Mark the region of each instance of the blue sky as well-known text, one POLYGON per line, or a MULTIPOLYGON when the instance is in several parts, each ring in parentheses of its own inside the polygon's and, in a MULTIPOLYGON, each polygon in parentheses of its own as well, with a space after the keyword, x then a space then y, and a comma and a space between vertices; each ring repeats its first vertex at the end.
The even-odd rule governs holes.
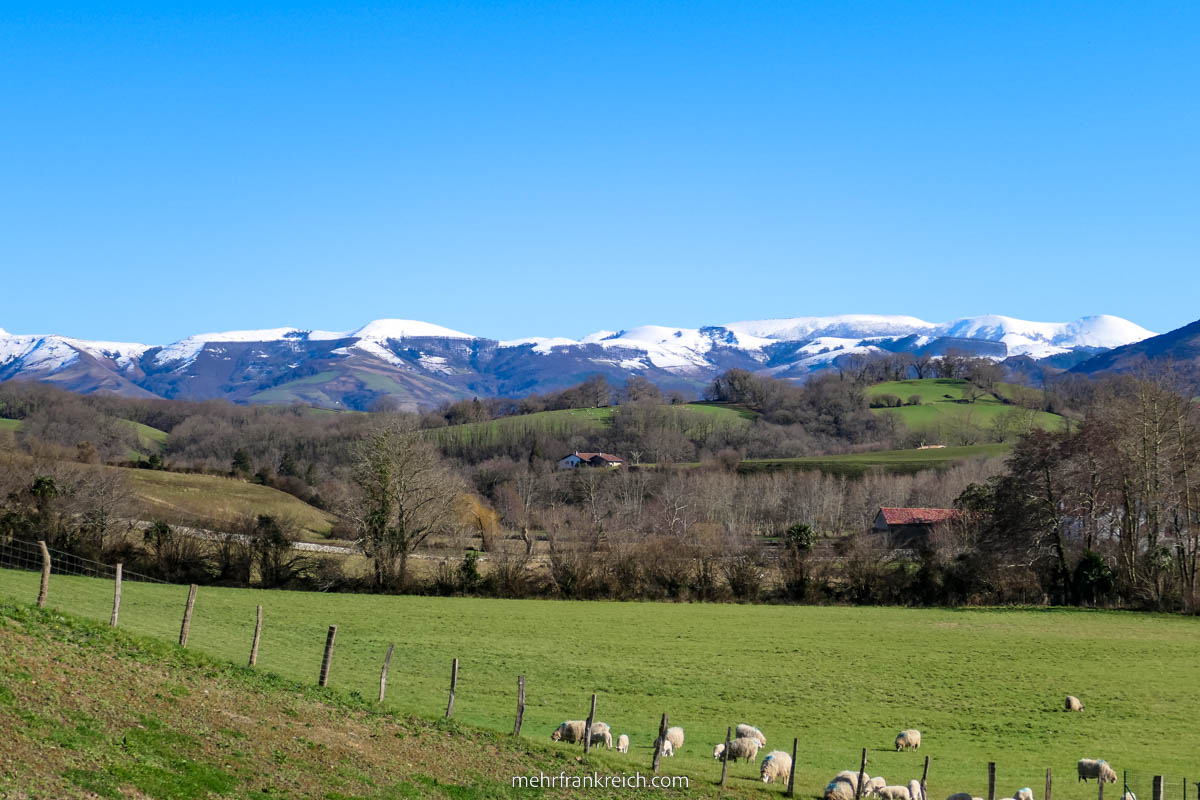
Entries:
POLYGON ((15 332, 162 342, 203 331, 289 325, 339 330, 382 317, 416 318, 486 336, 569 335, 648 323, 693 326, 745 319, 856 312, 911 314, 935 321, 990 312, 1046 321, 1110 312, 1162 332, 1200 317, 1200 54, 1200 3, 897 2, 641 2, 254 5, 254 10, 214 4, 3 4, 0 24, 0 327, 15 332))

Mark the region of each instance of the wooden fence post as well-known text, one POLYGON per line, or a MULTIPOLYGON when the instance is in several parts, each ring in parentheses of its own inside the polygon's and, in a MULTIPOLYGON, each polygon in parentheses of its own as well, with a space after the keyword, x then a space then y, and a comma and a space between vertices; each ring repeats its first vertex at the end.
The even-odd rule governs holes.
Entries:
POLYGON ((263 617, 263 610, 262 605, 257 605, 256 614, 256 621, 248 665, 252 667, 256 666, 260 641, 263 617))
POLYGON ((794 738, 793 742, 792 757, 792 767, 789 773, 787 785, 787 789, 785 793, 785 797, 794 797, 794 783, 796 768, 796 764, 798 749, 798 738, 794 738))
POLYGON ((721 773, 720 786, 724 787, 726 783, 728 757, 731 741, 732 726, 727 726, 727 733, 724 748, 722 755, 722 768, 721 773))
POLYGON ((378 703, 384 702, 388 673, 393 652, 394 648, 394 643, 390 643, 383 664, 380 677, 378 703))
POLYGON ((861 797, 863 788, 863 782, 865 771, 865 766, 867 762, 867 748, 862 749, 860 768, 857 778, 856 792, 855 794, 856 800, 861 797))
POLYGON ((39 540, 39 544, 42 556, 42 569, 40 587, 37 602, 38 608, 44 608, 48 598, 48 588, 51 569, 51 561, 49 551, 44 540, 39 540))
POLYGON ((1103 800, 1104 790, 1104 785, 1101 779, 1098 783, 1098 800, 1103 800))
POLYGON ((115 566, 115 578, 114 599, 113 608, 110 619, 110 626, 115 628, 118 624, 122 590, 123 568, 123 563, 117 563, 115 566))
POLYGON ((1163 800, 1164 788, 1164 779, 1162 775, 1158 775, 1153 777, 1152 792, 1153 800, 1163 800))
POLYGON ((452 662, 452 671, 447 709, 445 713, 446 718, 451 717, 454 705, 459 663, 458 659, 454 658, 452 662))
POLYGON ((324 687, 328 685, 329 674, 334 650, 337 629, 337 625, 331 625, 328 630, 326 642, 319 677, 319 686, 324 687))
POLYGON ((920 781, 921 794, 922 794, 921 800, 927 800, 927 778, 929 769, 930 757, 925 756, 922 777, 920 781))
POLYGON ((592 733, 592 727, 595 717, 597 697, 594 693, 591 696, 590 710, 585 725, 583 746, 585 755, 589 755, 592 733))
POLYGON ((665 740, 668 723, 668 716, 665 711, 662 716, 660 725, 659 736, 656 740, 654 752, 652 760, 652 772, 657 773, 659 769, 663 744, 665 740))
POLYGON ((198 588, 196 584, 191 584, 189 590, 182 622, 179 639, 179 646, 185 648, 187 645, 188 638, 190 631, 190 625, 198 588))
POLYGON ((996 767, 995 762, 988 762, 988 795, 987 800, 995 800, 995 775, 996 767))
POLYGON ((1044 800, 1051 800, 1052 784, 1052 770, 1048 767, 1046 771, 1044 800))
POLYGON ((517 709, 513 733, 513 736, 519 736, 523 722, 523 716, 525 708, 525 677, 521 675, 517 678, 518 686, 517 709))

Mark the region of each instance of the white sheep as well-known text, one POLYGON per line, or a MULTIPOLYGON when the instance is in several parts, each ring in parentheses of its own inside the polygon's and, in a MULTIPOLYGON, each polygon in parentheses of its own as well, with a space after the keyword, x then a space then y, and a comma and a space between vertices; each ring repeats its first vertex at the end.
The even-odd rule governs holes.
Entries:
MULTIPOLYGON (((736 762, 739 758, 746 761, 755 760, 760 746, 757 739, 749 737, 739 737, 729 742, 728 755, 728 760, 736 762)), ((726 749, 725 743, 720 743, 714 747, 714 758, 720 760, 726 749)))
MULTIPOLYGON (((685 739, 683 727, 673 726, 666 730, 666 741, 672 745, 672 752, 679 751, 682 747, 685 739)), ((661 737, 655 739, 654 746, 657 748, 661 737)), ((664 755, 666 754, 664 746, 664 755)))
MULTIPOLYGON (((856 800, 856 792, 858 784, 858 772, 846 770, 839 773, 826 787, 824 793, 825 800, 856 800)), ((863 784, 866 785, 870 780, 870 776, 863 773, 863 784)))
POLYGON ((878 797, 878 790, 887 785, 886 779, 881 776, 877 776, 864 781, 864 785, 862 791, 862 796, 873 797, 878 797))
POLYGON ((1027 787, 1022 787, 1015 792, 1013 796, 1013 800, 1034 800, 1034 795, 1031 788, 1027 787))
POLYGON ((877 790, 877 796, 883 800, 912 800, 908 787, 892 785, 893 786, 884 786, 877 790))
POLYGON ((896 751, 907 749, 919 749, 921 744, 921 735, 919 731, 914 729, 907 729, 901 731, 897 736, 894 743, 896 751))
POLYGON ((621 753, 628 753, 629 747, 629 736, 625 734, 622 734, 618 737, 616 749, 621 753))
POLYGON ((759 742, 760 746, 766 746, 766 739, 764 734, 756 727, 743 723, 736 726, 734 736, 737 738, 747 737, 754 738, 759 742))
POLYGON ((920 781, 914 779, 909 781, 907 787, 913 800, 925 800, 920 781))
POLYGON ((777 779, 782 783, 786 783, 790 776, 792 768, 792 760, 790 755, 784 751, 774 750, 765 756, 760 767, 760 777, 765 784, 777 779))
POLYGON ((586 725, 586 720, 571 720, 562 722, 550 737, 552 741, 563 741, 569 743, 573 743, 582 742, 586 725))
POLYGON ((1065 699, 1065 710, 1069 712, 1075 712, 1082 711, 1084 707, 1080 700, 1074 696, 1068 695, 1065 699))
MULTIPOLYGON (((674 755, 674 751, 672 743, 668 739, 661 742, 661 755, 664 757, 670 757, 674 755)), ((656 740, 655 746, 658 747, 658 740, 656 740)))
POLYGON ((1122 800, 1137 800, 1136 795, 1130 791, 1127 790, 1123 795, 1122 800))
POLYGON ((1084 758, 1077 761, 1077 779, 1085 782, 1089 779, 1096 779, 1105 783, 1115 783, 1117 779, 1115 771, 1102 759, 1092 759, 1084 758))

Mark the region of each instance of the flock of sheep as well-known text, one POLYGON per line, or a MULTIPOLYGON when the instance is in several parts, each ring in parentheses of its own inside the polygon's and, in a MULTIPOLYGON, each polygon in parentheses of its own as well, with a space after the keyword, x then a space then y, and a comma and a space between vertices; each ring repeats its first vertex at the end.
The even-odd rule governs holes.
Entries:
MULTIPOLYGON (((823 800, 859 800, 864 797, 879 800, 927 800, 922 782, 914 779, 903 785, 889 785, 884 778, 848 770, 839 773, 824 789, 823 800)), ((758 728, 747 724, 738 724, 732 740, 715 745, 713 759, 751 762, 756 760, 760 749, 766 747, 766 737, 758 728)), ((787 783, 793 767, 791 755, 783 751, 773 750, 766 754, 760 765, 760 777, 765 784, 774 781, 787 783)), ((1104 783, 1115 783, 1118 779, 1115 771, 1105 760, 1084 758, 1077 762, 1078 780, 1094 779, 1104 783)), ((551 735, 551 740, 582 744, 587 725, 585 720, 570 720, 562 722, 551 735)), ((665 737, 656 738, 653 745, 665 756, 672 756, 684 746, 684 728, 675 726, 667 729, 665 737)), ((899 732, 894 741, 896 751, 920 749, 922 733, 915 729, 907 729, 899 732)), ((603 722, 592 722, 591 744, 613 748, 613 739, 610 726, 603 722)), ((1035 800, 1032 790, 1023 786, 1012 795, 1012 800, 1035 800)), ((1084 707, 1077 697, 1066 696, 1065 711, 1082 711, 1084 707)), ((629 735, 622 734, 615 739, 617 752, 628 753, 629 735)), ((961 791, 950 795, 946 800, 983 800, 961 791)), ((1131 792, 1126 792, 1121 800, 1138 800, 1131 792)))

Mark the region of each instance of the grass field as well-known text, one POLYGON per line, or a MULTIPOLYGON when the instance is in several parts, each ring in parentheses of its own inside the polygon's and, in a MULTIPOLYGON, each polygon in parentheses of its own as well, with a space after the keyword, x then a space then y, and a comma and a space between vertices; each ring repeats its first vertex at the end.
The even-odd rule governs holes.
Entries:
POLYGON ((143 502, 148 514, 179 515, 190 517, 231 518, 254 514, 269 514, 294 518, 303 529, 305 539, 324 539, 332 527, 333 517, 291 495, 273 488, 236 479, 207 475, 136 469, 124 469, 134 491, 143 502))
POLYGON ((141 423, 125 420, 121 420, 134 428, 138 438, 139 448, 148 454, 163 449, 167 444, 169 437, 169 433, 141 423))
MULTIPOLYGON (((0 602, 0 798, 154 798, 158 800, 199 800, 216 797, 261 800, 277 798, 498 800, 533 796, 571 797, 571 790, 537 793, 510 785, 512 776, 537 774, 582 776, 623 772, 613 754, 599 752, 584 765, 568 758, 561 749, 459 724, 456 720, 432 722, 378 710, 372 702, 343 692, 280 679, 273 674, 211 659, 202 654, 60 613, 0 602)), ((588 791, 588 797, 663 797, 658 791, 588 791)), ((711 796, 711 790, 698 789, 681 796, 711 796)))
POLYGON ((860 475, 868 470, 879 469, 894 473, 905 474, 924 470, 948 467, 954 463, 974 458, 1001 457, 1008 453, 1010 446, 1006 444, 985 444, 977 445, 937 448, 923 450, 909 449, 806 457, 787 459, 747 459, 739 463, 739 470, 745 472, 797 469, 820 470, 831 474, 860 475))
MULTIPOLYGON (((526 431, 539 431, 566 434, 577 432, 599 431, 610 424, 619 407, 611 407, 555 410, 500 418, 485 422, 465 424, 430 430, 429 435, 441 441, 452 439, 465 442, 517 435, 526 431)), ((703 425, 720 424, 747 424, 755 418, 755 413, 743 407, 696 403, 662 407, 681 417, 685 430, 692 430, 703 425)))
POLYGON ((1035 426, 1047 430, 1060 430, 1064 424, 1061 416, 1041 411, 1029 411, 1005 402, 1000 398, 1013 396, 1019 392, 1032 390, 1001 383, 997 388, 997 394, 986 395, 971 403, 963 403, 966 380, 924 379, 888 382, 874 385, 868 389, 869 396, 894 395, 906 402, 914 395, 921 397, 921 405, 908 405, 897 408, 872 409, 875 414, 893 414, 898 421, 911 430, 926 431, 939 440, 953 437, 956 431, 968 428, 990 430, 996 426, 1001 417, 1009 417, 1009 426, 1014 432, 1029 426, 1035 426))
MULTIPOLYGON (((1074 762, 1081 757, 1100 757, 1129 772, 1132 790, 1149 798, 1151 775, 1166 774, 1173 799, 1184 776, 1200 781, 1200 730, 1193 719, 1200 704, 1200 620, 1174 616, 1066 610, 960 610, 615 603, 334 595, 200 588, 189 647, 242 664, 248 651, 256 603, 265 606, 260 667, 297 681, 316 682, 327 625, 339 625, 331 686, 373 698, 383 654, 394 641, 388 707, 430 718, 444 712, 450 660, 461 658, 455 718, 493 731, 511 730, 517 674, 527 675, 526 734, 543 741, 561 719, 585 717, 590 692, 599 694, 599 718, 633 739, 630 762, 645 765, 659 716, 664 711, 687 731, 687 744, 669 768, 714 780, 719 772, 710 755, 728 725, 744 721, 759 725, 774 748, 801 737, 796 794, 811 798, 840 769, 857 768, 860 747, 870 749, 868 771, 898 784, 919 776, 923 755, 931 756, 930 798, 961 791, 986 796, 986 762, 997 761, 997 798, 1029 785, 1040 798, 1046 767, 1054 769, 1056 799, 1088 800, 1096 788, 1075 783, 1074 762), (922 729, 921 751, 897 753, 889 749, 897 729, 922 729), (1080 715, 1059 711, 1067 693, 1080 695, 1088 709, 1080 715)), ((176 638, 187 587, 125 583, 121 627, 166 641, 176 638)), ((108 620, 112 597, 111 582, 54 575, 48 605, 95 620, 108 620)), ((30 602, 38 592, 35 573, 0 571, 0 596, 30 602)), ((757 767, 738 763, 730 766, 733 785, 749 788, 757 767)))

